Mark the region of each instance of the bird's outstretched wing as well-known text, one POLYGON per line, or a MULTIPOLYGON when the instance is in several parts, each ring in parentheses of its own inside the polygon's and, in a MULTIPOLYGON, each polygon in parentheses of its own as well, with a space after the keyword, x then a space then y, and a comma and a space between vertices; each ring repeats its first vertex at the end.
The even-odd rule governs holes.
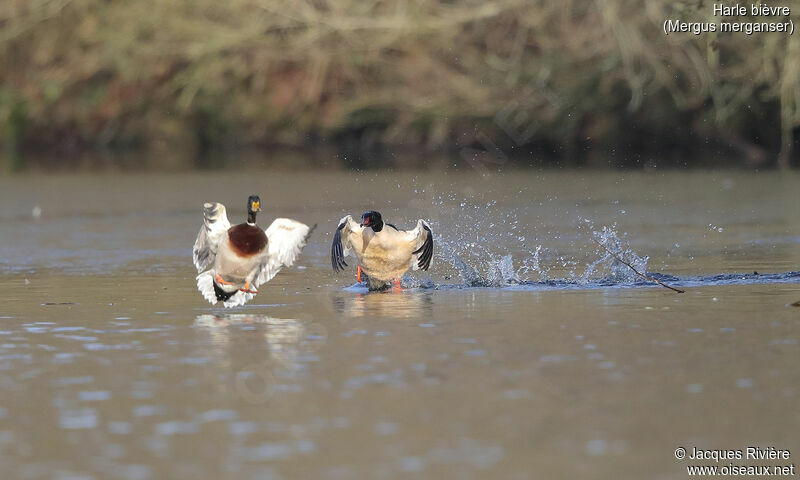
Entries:
POLYGON ((427 270, 431 263, 434 247, 432 232, 428 224, 424 220, 420 219, 415 228, 406 232, 412 245, 415 249, 412 253, 412 266, 413 270, 427 270))
POLYGON ((219 246, 231 225, 227 217, 225 205, 213 201, 212 203, 205 203, 203 212, 204 222, 200 229, 195 242, 193 250, 193 260, 198 272, 201 272, 214 262, 219 246))
POLYGON ((255 280, 256 286, 266 283, 270 280, 285 266, 293 265, 306 243, 309 236, 316 226, 310 227, 295 220, 284 218, 276 218, 265 231, 268 238, 267 253, 261 265, 255 280))
POLYGON ((351 215, 347 215, 341 219, 334 236, 331 248, 331 261, 334 272, 342 271, 347 265, 344 259, 350 252, 352 248, 351 238, 351 234, 360 230, 360 225, 353 219, 351 215))

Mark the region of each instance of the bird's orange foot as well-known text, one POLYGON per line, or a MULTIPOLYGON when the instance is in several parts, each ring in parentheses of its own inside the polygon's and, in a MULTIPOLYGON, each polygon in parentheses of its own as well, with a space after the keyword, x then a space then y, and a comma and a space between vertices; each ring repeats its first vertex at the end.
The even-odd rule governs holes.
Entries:
POLYGON ((394 280, 393 285, 392 291, 395 293, 398 293, 402 291, 402 285, 401 280, 394 280))
POLYGON ((248 282, 246 282, 243 288, 240 288, 239 290, 245 293, 257 294, 258 292, 257 290, 253 289, 251 291, 250 287, 250 283, 248 282))
POLYGON ((225 281, 219 274, 216 274, 215 279, 216 282, 221 285, 234 285, 233 283, 225 281))
POLYGON ((357 267, 357 282, 359 282, 359 284, 362 280, 361 273, 362 275, 362 269, 360 265, 358 266, 357 267))

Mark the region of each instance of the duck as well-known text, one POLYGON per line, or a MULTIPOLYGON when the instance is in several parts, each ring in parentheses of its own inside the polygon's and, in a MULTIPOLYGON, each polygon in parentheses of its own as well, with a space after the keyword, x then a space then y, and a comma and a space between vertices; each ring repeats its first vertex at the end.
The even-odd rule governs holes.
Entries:
POLYGON ((361 223, 356 222, 350 214, 342 218, 334 234, 331 250, 331 261, 334 272, 343 271, 346 266, 345 257, 352 252, 358 261, 356 277, 358 283, 362 282, 362 272, 367 276, 367 285, 370 290, 382 290, 394 285, 395 289, 400 289, 400 281, 408 270, 428 270, 431 264, 434 250, 434 241, 432 232, 428 223, 422 219, 418 220, 415 227, 409 230, 401 230, 389 223, 385 223, 380 212, 371 210, 362 214, 361 223))
POLYGON ((199 273, 196 278, 197 288, 209 303, 216 304, 221 301, 226 308, 244 305, 258 293, 258 287, 269 281, 284 267, 292 266, 300 254, 314 228, 292 219, 276 218, 265 231, 256 224, 257 213, 261 211, 261 201, 259 195, 249 195, 247 203, 247 218, 245 223, 230 226, 225 205, 217 202, 203 203, 203 224, 200 229, 193 248, 193 262, 199 273))

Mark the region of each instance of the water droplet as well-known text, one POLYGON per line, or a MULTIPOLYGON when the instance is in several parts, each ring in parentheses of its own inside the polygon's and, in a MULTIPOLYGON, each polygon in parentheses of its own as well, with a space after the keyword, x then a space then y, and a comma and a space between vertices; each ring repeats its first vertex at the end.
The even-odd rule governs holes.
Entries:
POLYGON ((703 390, 703 385, 701 384, 690 384, 686 386, 686 390, 688 393, 695 394, 701 393, 703 390))
POLYGON ((741 378, 736 380, 736 386, 739 388, 751 388, 755 385, 753 379, 749 378, 741 378))

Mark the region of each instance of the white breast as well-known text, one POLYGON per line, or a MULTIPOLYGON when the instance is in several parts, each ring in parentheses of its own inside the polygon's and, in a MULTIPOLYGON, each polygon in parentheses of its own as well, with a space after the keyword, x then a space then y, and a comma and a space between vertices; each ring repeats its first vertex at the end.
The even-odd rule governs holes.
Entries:
POLYGON ((244 258, 236 254, 231 247, 227 239, 221 246, 215 261, 215 271, 227 282, 238 284, 243 284, 247 276, 262 263, 263 258, 266 253, 259 254, 244 258))
POLYGON ((377 233, 367 228, 354 235, 360 237, 359 242, 354 241, 355 251, 360 263, 366 274, 375 279, 383 281, 389 281, 402 278, 410 266, 413 251, 412 246, 402 234, 389 226, 377 233))

